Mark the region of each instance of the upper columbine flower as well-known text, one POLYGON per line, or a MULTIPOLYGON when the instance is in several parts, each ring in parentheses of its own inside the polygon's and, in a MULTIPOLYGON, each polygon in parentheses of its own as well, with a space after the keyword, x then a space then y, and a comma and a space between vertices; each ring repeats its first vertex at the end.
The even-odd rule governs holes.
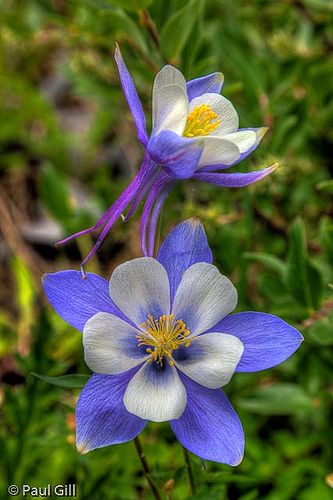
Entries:
POLYGON ((238 115, 231 102, 220 94, 223 82, 223 76, 220 72, 187 82, 181 72, 172 66, 166 65, 156 76, 153 88, 153 127, 151 136, 147 144, 147 149, 150 155, 170 176, 181 179, 192 177, 208 172, 224 169, 237 163, 254 150, 267 130, 266 128, 252 129, 239 129, 239 122, 238 115))
POLYGON ((44 277, 44 287, 50 303, 65 320, 83 332, 85 360, 94 373, 81 393, 76 412, 78 450, 84 453, 97 448, 127 441, 139 434, 149 420, 160 422, 168 420, 179 441, 189 450, 204 459, 235 465, 239 464, 243 456, 244 438, 242 427, 237 415, 221 388, 228 383, 234 372, 249 372, 267 369, 284 361, 297 349, 302 339, 300 332, 274 315, 254 312, 246 312, 229 315, 237 304, 237 292, 232 284, 212 263, 212 256, 202 227, 198 222, 191 220, 177 226, 165 240, 156 259, 145 257, 126 262, 115 269, 109 283, 99 276, 88 273, 85 280, 78 271, 64 271, 44 277))
POLYGON ((132 78, 124 62, 118 45, 116 44, 115 57, 123 90, 137 129, 138 140, 145 146, 145 154, 139 171, 127 188, 118 199, 95 225, 57 243, 64 244, 72 239, 103 227, 96 243, 82 263, 83 266, 96 252, 114 223, 129 206, 127 214, 123 217, 126 221, 132 216, 142 200, 147 195, 141 219, 141 244, 143 255, 154 256, 155 236, 158 217, 165 201, 176 180, 190 178, 226 187, 243 187, 260 180, 272 172, 277 165, 248 173, 221 173, 217 171, 231 167, 245 158, 257 147, 267 129, 263 127, 240 129, 237 112, 229 100, 220 95, 224 76, 220 73, 215 73, 186 82, 181 72, 168 64, 156 76, 153 88, 153 129, 149 139, 143 108, 132 78))

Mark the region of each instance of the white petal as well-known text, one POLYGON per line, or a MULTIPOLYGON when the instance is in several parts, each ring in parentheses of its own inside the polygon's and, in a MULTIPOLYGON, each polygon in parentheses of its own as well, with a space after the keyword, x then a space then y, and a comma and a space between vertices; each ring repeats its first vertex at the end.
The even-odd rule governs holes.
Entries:
POLYGON ((158 422, 166 421, 179 418, 182 414, 185 408, 187 401, 187 397, 185 388, 179 377, 176 369, 168 364, 164 364, 164 368, 161 372, 158 364, 153 363, 145 363, 143 367, 135 374, 129 383, 125 392, 124 399, 124 404, 127 410, 140 418, 158 422))
POLYGON ((244 131, 239 131, 234 133, 228 134, 223 136, 224 139, 232 142, 237 145, 241 153, 243 153, 249 150, 255 143, 257 139, 257 135, 255 131, 251 130, 242 130, 244 131))
POLYGON ((153 134, 157 133, 165 129, 171 130, 181 135, 184 129, 188 113, 188 100, 186 86, 186 81, 182 73, 176 68, 170 65, 165 65, 155 77, 153 88, 153 103, 152 101, 153 113, 152 119, 153 125, 153 134))
POLYGON ((162 130, 171 130, 180 135, 182 135, 186 123, 188 112, 188 100, 186 92, 183 88, 177 85, 171 85, 169 86, 161 87, 153 93, 153 134, 157 134, 162 130))
POLYGON ((132 321, 137 325, 146 321, 149 313, 156 318, 164 314, 169 314, 170 310, 170 294, 168 276, 164 267, 155 259, 148 257, 144 257, 131 260, 117 267, 114 271, 110 279, 109 288, 110 297, 122 312, 132 321))
POLYGON ((241 358, 244 348, 243 344, 236 336, 220 333, 207 333, 194 338, 188 348, 183 348, 186 358, 181 361, 177 361, 176 357, 177 351, 175 351, 175 361, 177 368, 199 384, 212 389, 216 389, 225 385, 229 382, 241 358), (195 352, 191 357, 191 348, 195 352))
POLYGON ((85 360, 88 366, 93 372, 105 374, 117 374, 128 370, 140 364, 145 361, 146 357, 142 355, 142 351, 137 346, 138 343, 136 337, 138 331, 126 322, 119 318, 111 314, 102 312, 95 315, 88 320, 83 331, 83 343, 85 360))
POLYGON ((231 164, 238 160, 240 156, 240 151, 238 147, 235 143, 218 136, 204 136, 197 139, 203 142, 204 147, 198 166, 199 168, 203 166, 210 165, 219 165, 217 164, 227 165, 231 164))
POLYGON ((172 311, 176 319, 182 319, 185 323, 187 328, 190 329, 191 335, 197 335, 208 330, 215 325, 235 308, 237 303, 237 291, 229 279, 222 275, 214 265, 206 263, 197 263, 188 268, 183 276, 175 296, 172 311))
POLYGON ((174 67, 170 65, 166 65, 158 72, 155 78, 153 86, 153 94, 158 91, 163 87, 172 85, 176 85, 180 87, 186 92, 186 82, 185 78, 181 72, 181 71, 174 67))
POLYGON ((228 99, 221 95, 214 93, 206 93, 195 98, 190 102, 189 109, 190 112, 197 106, 204 104, 210 105, 212 109, 218 116, 221 121, 220 125, 214 130, 214 135, 222 135, 234 132, 238 130, 239 126, 239 120, 237 112, 232 104, 228 99))

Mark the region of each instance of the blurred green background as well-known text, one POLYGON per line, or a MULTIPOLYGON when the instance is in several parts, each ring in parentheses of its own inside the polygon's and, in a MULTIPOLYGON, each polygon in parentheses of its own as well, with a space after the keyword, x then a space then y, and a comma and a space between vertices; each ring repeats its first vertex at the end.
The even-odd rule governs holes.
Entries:
MULTIPOLYGON (((259 184, 236 191, 187 181, 179 184, 164 208, 160 232, 162 239, 175 224, 193 215, 202 220, 219 269, 233 280, 239 290, 239 310, 260 310, 276 314, 300 328, 306 340, 296 354, 279 368, 255 374, 236 374, 225 390, 240 415, 246 434, 245 461, 237 468, 207 462, 204 471, 198 458, 190 456, 198 492, 191 498, 208 499, 331 500, 333 479, 332 448, 333 243, 332 164, 333 130, 333 2, 328 0, 115 0, 2 0, 0 26, 0 375, 0 488, 7 499, 6 487, 11 483, 36 485, 77 482, 80 499, 152 499, 132 443, 97 450, 83 457, 77 454, 74 443, 74 408, 80 389, 53 386, 32 376, 31 372, 52 376, 89 372, 84 365, 80 334, 62 321, 46 303, 41 288, 41 273, 78 267, 93 243, 89 236, 58 250, 53 242, 90 225, 116 199, 136 171, 143 154, 119 82, 112 56, 115 39, 119 42, 127 64, 135 79, 149 122, 151 109, 151 86, 155 74, 167 61, 177 65, 188 79, 219 70, 225 74, 224 95, 231 99, 239 112, 242 127, 266 125, 271 128, 258 150, 239 166, 243 172, 280 162, 279 170, 259 184)), ((163 498, 182 499, 189 497, 182 451, 167 424, 149 424, 141 439, 163 498)), ((87 269, 108 277, 118 263, 140 255, 138 215, 128 224, 119 221, 87 269)))

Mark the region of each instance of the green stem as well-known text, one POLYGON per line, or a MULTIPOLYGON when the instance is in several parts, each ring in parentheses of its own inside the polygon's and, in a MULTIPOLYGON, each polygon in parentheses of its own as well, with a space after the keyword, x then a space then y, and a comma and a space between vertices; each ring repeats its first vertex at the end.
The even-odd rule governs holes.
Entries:
POLYGON ((135 437, 134 440, 135 447, 141 463, 144 474, 151 490, 153 495, 156 500, 161 500, 161 497, 159 492, 151 477, 151 474, 149 466, 144 453, 143 450, 139 437, 135 437))
POLYGON ((189 453, 187 449, 183 447, 183 451, 185 462, 185 467, 187 475, 190 493, 191 496, 195 494, 195 485, 194 480, 190 459, 189 453))

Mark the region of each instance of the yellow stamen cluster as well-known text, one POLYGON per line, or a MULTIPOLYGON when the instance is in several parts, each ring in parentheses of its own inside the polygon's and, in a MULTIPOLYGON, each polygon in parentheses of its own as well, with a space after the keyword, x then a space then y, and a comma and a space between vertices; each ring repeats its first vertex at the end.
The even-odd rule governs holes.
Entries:
POLYGON ((144 330, 144 331, 137 335, 138 342, 138 346, 150 346, 145 350, 149 356, 147 359, 148 362, 154 361, 162 365, 165 356, 168 360, 170 365, 173 366, 175 362, 171 359, 173 351, 179 349, 181 346, 190 347, 190 339, 187 337, 191 334, 182 320, 175 320, 173 314, 161 316, 159 319, 154 319, 152 315, 148 315, 147 321, 139 326, 144 330))
POLYGON ((220 125, 221 121, 216 113, 212 109, 210 105, 202 104, 195 107, 188 116, 183 135, 185 137, 205 136, 210 134, 220 125))

